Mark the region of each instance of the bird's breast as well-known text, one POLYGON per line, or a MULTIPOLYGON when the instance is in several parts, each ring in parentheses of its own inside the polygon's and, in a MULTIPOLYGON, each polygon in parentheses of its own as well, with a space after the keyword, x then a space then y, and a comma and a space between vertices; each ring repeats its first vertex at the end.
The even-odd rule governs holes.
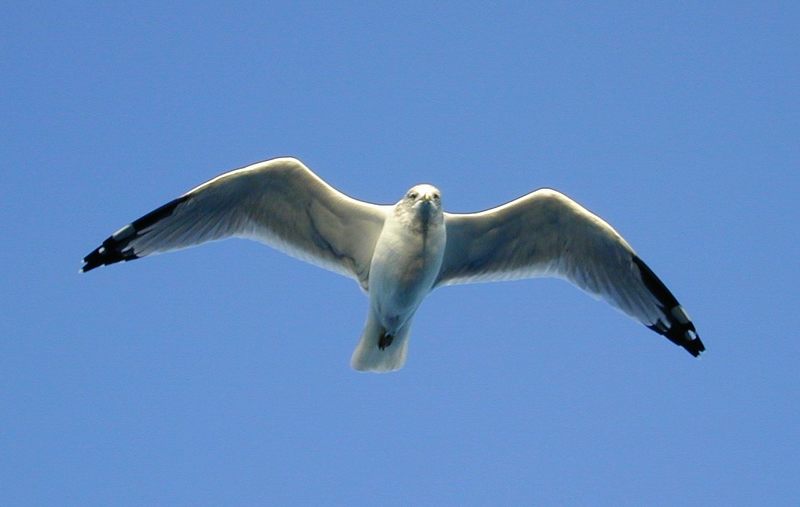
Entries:
POLYGON ((403 314, 410 316, 431 288, 439 272, 444 254, 445 234, 443 225, 430 225, 423 231, 388 219, 375 247, 370 271, 369 290, 371 302, 378 313, 388 321, 399 319, 403 321, 403 314))

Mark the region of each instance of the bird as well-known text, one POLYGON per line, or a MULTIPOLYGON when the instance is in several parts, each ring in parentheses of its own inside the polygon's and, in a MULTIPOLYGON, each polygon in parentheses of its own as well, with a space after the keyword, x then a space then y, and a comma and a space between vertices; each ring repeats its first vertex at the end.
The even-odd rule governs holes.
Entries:
POLYGON ((429 184, 414 185, 394 205, 374 204, 352 198, 333 188, 296 158, 283 157, 263 161, 221 174, 120 228, 84 257, 82 271, 232 237, 253 239, 310 263, 354 279, 369 298, 366 322, 349 364, 356 370, 378 372, 396 371, 405 365, 412 319, 424 299, 434 289, 448 285, 544 277, 562 278, 614 307, 697 357, 706 349, 685 309, 620 234, 608 223, 562 193, 546 187, 491 209, 473 213, 451 213, 443 211, 441 191, 429 184))

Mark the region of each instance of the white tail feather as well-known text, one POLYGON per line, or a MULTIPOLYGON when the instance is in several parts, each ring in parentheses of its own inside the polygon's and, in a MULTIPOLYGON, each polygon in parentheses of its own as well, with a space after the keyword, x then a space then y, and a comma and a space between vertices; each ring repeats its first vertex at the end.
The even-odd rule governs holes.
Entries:
POLYGON ((378 321, 373 311, 370 309, 366 324, 360 340, 351 358, 351 367, 358 371, 389 372, 402 368, 406 360, 408 344, 408 338, 411 325, 409 320, 393 337, 390 345, 382 349, 378 345, 381 336, 385 330, 378 321))

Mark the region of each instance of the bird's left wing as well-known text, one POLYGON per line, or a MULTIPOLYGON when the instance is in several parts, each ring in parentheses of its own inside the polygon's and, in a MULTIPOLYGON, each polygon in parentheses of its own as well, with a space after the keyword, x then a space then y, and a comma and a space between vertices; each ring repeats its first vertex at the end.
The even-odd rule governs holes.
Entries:
POLYGON ((553 190, 542 189, 494 209, 472 214, 445 214, 447 241, 444 259, 436 285, 517 279, 544 276, 565 278, 580 288, 606 301, 696 356, 705 348, 686 312, 668 289, 615 230, 604 221, 564 195, 553 190))
POLYGON ((85 257, 82 271, 88 271, 99 266, 136 259, 147 255, 183 248, 233 236, 258 240, 301 259, 354 278, 366 287, 373 250, 389 208, 352 199, 331 187, 300 162, 292 158, 279 158, 255 164, 222 174, 121 228, 85 257))

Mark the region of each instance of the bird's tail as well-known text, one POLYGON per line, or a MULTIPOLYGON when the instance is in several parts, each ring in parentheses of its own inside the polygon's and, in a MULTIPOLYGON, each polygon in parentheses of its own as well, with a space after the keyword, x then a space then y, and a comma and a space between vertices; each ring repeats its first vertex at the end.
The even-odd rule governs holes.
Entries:
POLYGON ((400 369, 406 361, 409 333, 411 325, 410 319, 393 335, 389 334, 380 323, 374 311, 370 309, 367 321, 360 340, 351 358, 351 366, 357 371, 388 372, 400 369))

